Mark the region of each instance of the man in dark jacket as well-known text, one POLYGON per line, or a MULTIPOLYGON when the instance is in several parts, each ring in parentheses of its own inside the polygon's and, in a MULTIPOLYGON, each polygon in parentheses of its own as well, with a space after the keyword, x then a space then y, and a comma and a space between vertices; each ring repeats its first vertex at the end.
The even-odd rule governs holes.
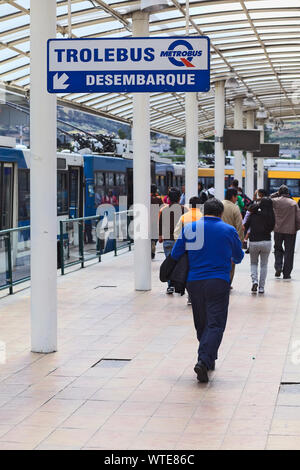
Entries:
POLYGON ((290 196, 288 186, 282 185, 277 193, 272 194, 271 197, 273 201, 273 207, 275 214, 274 243, 275 241, 275 277, 280 278, 282 272, 283 274, 283 280, 288 281, 291 279, 291 274, 293 267, 295 245, 297 232, 300 228, 300 210, 296 202, 290 196))
MULTIPOLYGON (((168 193, 170 204, 165 206, 160 210, 159 217, 159 242, 163 243, 163 247, 166 258, 170 254, 175 243, 174 232, 176 226, 180 218, 185 211, 185 207, 179 204, 181 194, 179 189, 175 187, 171 187, 168 193)), ((172 294, 176 291, 172 285, 171 287, 171 282, 168 282, 167 294, 172 294)))
POLYGON ((158 219, 159 209, 163 202, 161 198, 158 193, 156 184, 152 184, 151 187, 151 200, 150 213, 151 233, 156 237, 151 239, 151 256, 153 260, 155 258, 156 250, 156 246, 158 235, 158 219))
POLYGON ((204 205, 204 217, 197 221, 188 224, 183 228, 182 235, 177 241, 170 256, 178 261, 187 249, 189 269, 187 280, 187 288, 191 299, 195 326, 199 342, 198 361, 194 369, 200 382, 208 382, 207 370, 213 370, 219 347, 221 343, 227 320, 230 286, 230 274, 232 261, 236 264, 240 263, 244 256, 240 239, 235 228, 223 222, 221 218, 224 208, 222 202, 216 199, 210 199, 204 205))

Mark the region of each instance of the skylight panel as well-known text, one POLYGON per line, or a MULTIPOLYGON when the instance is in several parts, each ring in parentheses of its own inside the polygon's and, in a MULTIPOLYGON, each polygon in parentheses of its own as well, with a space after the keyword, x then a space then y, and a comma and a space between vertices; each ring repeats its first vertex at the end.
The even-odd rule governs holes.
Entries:
POLYGON ((1 5, 0 14, 0 18, 2 18, 8 15, 13 14, 19 11, 11 5, 6 3, 5 3, 1 5))
MULTIPOLYGON (((299 1, 297 0, 289 0, 287 6, 287 1, 285 0, 272 0, 271 4, 271 8, 274 9, 278 8, 295 7, 299 7, 299 1)), ((270 0, 266 0, 264 1, 257 1, 245 2, 246 8, 250 10, 253 9, 263 9, 270 8, 270 0)))
POLYGON ((30 73, 29 72, 30 70, 29 65, 28 63, 28 67, 25 69, 19 70, 21 71, 16 71, 12 70, 11 73, 5 76, 5 81, 12 81, 22 77, 23 76, 25 76, 30 73))
POLYGON ((18 0, 17 3, 24 8, 28 10, 29 10, 30 6, 30 0, 18 0))
POLYGON ((7 31, 10 32, 18 28, 18 27, 27 26, 29 27, 29 17, 28 15, 24 15, 9 20, 5 20, 0 22, 0 30, 1 36, 5 34, 6 34, 7 31))
POLYGON ((1 64, 1 71, 0 76, 7 73, 8 72, 10 72, 17 68, 27 64, 29 64, 29 59, 25 57, 21 56, 20 58, 13 61, 5 64, 1 64))

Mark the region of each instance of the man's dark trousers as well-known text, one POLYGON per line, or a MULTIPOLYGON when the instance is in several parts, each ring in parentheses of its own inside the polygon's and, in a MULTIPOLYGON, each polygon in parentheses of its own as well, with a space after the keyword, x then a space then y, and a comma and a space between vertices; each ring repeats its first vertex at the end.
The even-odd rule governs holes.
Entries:
POLYGON ((293 268, 294 256, 295 245, 296 239, 296 234, 285 234, 276 232, 274 233, 275 251, 275 271, 283 272, 283 277, 289 277, 291 273, 293 268), (283 247, 283 242, 284 244, 284 250, 283 247))
POLYGON ((187 287, 192 303, 194 322, 199 342, 198 357, 198 361, 201 360, 208 368, 212 367, 214 362, 217 357, 218 350, 221 343, 226 324, 228 311, 230 286, 229 282, 222 279, 207 279, 205 280, 192 281, 187 283, 187 287))

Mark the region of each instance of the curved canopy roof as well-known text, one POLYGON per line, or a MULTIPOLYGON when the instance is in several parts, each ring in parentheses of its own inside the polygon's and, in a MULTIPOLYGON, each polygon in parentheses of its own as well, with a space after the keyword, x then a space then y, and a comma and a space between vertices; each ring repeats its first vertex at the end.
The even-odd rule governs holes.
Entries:
MULTIPOLYGON (((240 85, 238 89, 226 91, 226 124, 231 125, 233 121, 233 98, 251 92, 258 106, 264 106, 272 117, 280 117, 284 120, 293 120, 300 117, 300 0, 190 0, 190 35, 207 34, 211 40, 211 76, 212 92, 199 94, 199 137, 206 137, 214 132, 214 103, 213 82, 226 78, 230 70, 234 71, 240 85)), ((29 35, 30 13, 30 0, 0 0, 0 78, 11 90, 26 91, 30 88, 30 46, 29 35)), ((72 37, 126 37, 131 36, 131 12, 139 8, 140 4, 139 0, 71 0, 72 37)), ((125 122, 132 123, 132 95, 112 93, 108 94, 65 94, 58 95, 59 102, 125 122)), ((183 93, 154 93, 150 97, 151 115, 151 129, 177 136, 183 136, 185 132, 185 105, 183 93)), ((185 35, 185 0, 168 0, 169 7, 150 16, 150 36, 185 35)), ((64 0, 57 0, 57 37, 68 37, 68 2, 64 0)))

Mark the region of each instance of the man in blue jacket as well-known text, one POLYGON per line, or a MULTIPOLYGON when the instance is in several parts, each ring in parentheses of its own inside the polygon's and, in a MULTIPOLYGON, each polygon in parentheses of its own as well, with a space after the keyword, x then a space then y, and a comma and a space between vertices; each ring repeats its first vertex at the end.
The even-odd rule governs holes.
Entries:
POLYGON ((171 255, 176 261, 188 250, 189 268, 187 283, 187 287, 192 303, 194 322, 199 343, 198 356, 198 361, 194 368, 199 382, 208 382, 207 370, 214 370, 215 362, 226 324, 228 311, 230 287, 230 274, 232 263, 240 264, 244 256, 240 239, 235 228, 225 223, 221 219, 224 207, 221 201, 214 198, 208 200, 204 205, 204 216, 198 221, 187 224, 182 230, 182 234, 174 246, 171 255))

